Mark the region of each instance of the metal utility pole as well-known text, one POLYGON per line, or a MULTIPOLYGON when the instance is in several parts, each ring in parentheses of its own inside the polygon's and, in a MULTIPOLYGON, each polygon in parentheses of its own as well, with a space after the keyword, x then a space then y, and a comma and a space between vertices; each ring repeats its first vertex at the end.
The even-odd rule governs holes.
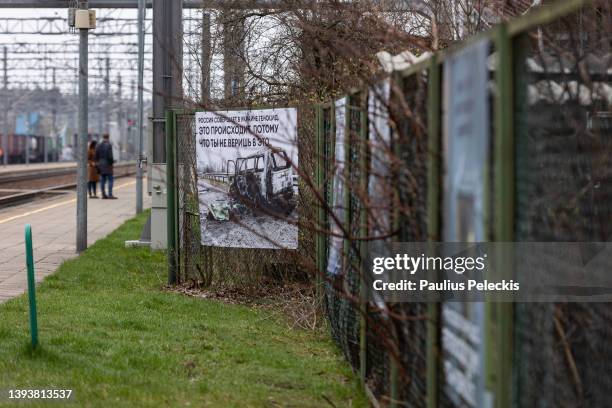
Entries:
MULTIPOLYGON (((75 58, 75 65, 74 63, 75 71, 75 75, 78 76, 78 72, 79 64, 78 59, 75 58)), ((77 95, 78 93, 78 81, 73 81, 74 83, 74 95, 77 95)))
POLYGON ((103 105, 105 101, 102 99, 103 91, 103 86, 105 82, 103 71, 103 66, 101 62, 98 66, 99 76, 101 82, 96 83, 97 109, 97 117, 98 127, 97 125, 98 130, 98 134, 100 138, 104 132, 104 107, 103 105))
POLYGON ((165 163, 166 158, 165 143, 165 111, 174 107, 180 107, 182 99, 182 71, 183 47, 182 12, 183 0, 174 1, 158 1, 153 4, 153 130, 153 163, 165 163))
POLYGON ((106 60, 104 83, 105 87, 105 91, 104 114, 104 120, 103 133, 110 133, 110 107, 111 103, 110 98, 110 58, 107 57, 106 60))
POLYGON ((143 120, 144 116, 143 97, 144 65, 144 48, 145 32, 144 24, 146 8, 145 7, 145 0, 138 0, 138 82, 137 123, 138 137, 137 150, 138 148, 136 187, 136 214, 143 212, 143 127, 144 125, 143 120))
POLYGON ((3 86, 4 94, 3 125, 4 129, 3 130, 2 146, 3 154, 3 163, 5 166, 8 165, 8 137, 9 132, 8 115, 9 106, 8 81, 8 71, 7 48, 5 45, 3 48, 3 86))
POLYGON ((117 127, 119 134, 119 160, 123 160, 126 158, 124 157, 126 150, 126 136, 124 130, 124 113, 122 103, 122 82, 121 75, 119 72, 117 75, 117 100, 115 104, 117 111, 117 127))
POLYGON ((55 152, 54 157, 55 161, 59 161, 59 148, 60 150, 59 141, 59 136, 57 130, 57 125, 56 121, 57 115, 56 103, 57 105, 56 92, 56 70, 57 69, 53 68, 52 75, 53 96, 52 117, 52 132, 54 139, 55 152))
MULTIPOLYGON (((48 144, 47 139, 50 138, 45 135, 44 134, 42 139, 43 147, 43 162, 46 163, 48 162, 48 144)), ((44 78, 45 82, 45 87, 46 91, 48 89, 47 82, 47 68, 45 68, 44 78)))
POLYGON ((206 13, 203 13, 202 30, 201 38, 202 44, 201 69, 201 102, 205 107, 210 101, 210 79, 211 57, 211 44, 210 21, 210 14, 206 13))
POLYGON ((46 163, 48 162, 48 145, 47 141, 48 137, 46 136, 45 135, 42 139, 43 147, 43 162, 46 163))
POLYGON ((128 106, 126 110, 126 127, 127 141, 131 148, 130 153, 128 159, 131 160, 137 159, 138 149, 136 137, 134 135, 135 123, 135 119, 137 108, 133 102, 137 101, 136 100, 136 80, 131 78, 130 90, 130 94, 128 106))
MULTIPOLYGON (((77 217, 76 246, 77 252, 83 252, 87 247, 87 159, 88 125, 88 28, 80 28, 79 33, 79 136, 77 140, 77 217)), ((80 1, 80 9, 88 9, 88 1, 80 1)))
POLYGON ((30 119, 31 117, 30 112, 26 110, 25 115, 26 115, 25 120, 26 127, 25 144, 25 164, 29 166, 30 149, 31 137, 30 139, 31 125, 30 119))
POLYGON ((182 16, 183 0, 174 1, 154 1, 153 6, 153 158, 152 169, 160 173, 164 167, 163 162, 168 164, 165 169, 166 179, 165 185, 160 180, 156 186, 159 192, 167 191, 166 199, 167 211, 156 197, 153 201, 151 222, 152 244, 163 243, 162 231, 166 232, 166 242, 168 253, 169 284, 174 285, 177 279, 175 240, 175 214, 171 211, 174 206, 174 182, 173 177, 174 169, 169 167, 174 163, 173 157, 174 149, 166 152, 166 146, 174 148, 174 143, 166 132, 173 124, 167 122, 168 118, 166 111, 170 109, 180 107, 182 103, 182 46, 183 42, 182 33, 182 16))
POLYGON ((224 79, 224 97, 227 103, 237 102, 241 102, 243 94, 245 69, 245 64, 243 59, 244 53, 244 22, 240 11, 229 10, 225 11, 221 14, 221 20, 223 25, 224 79))

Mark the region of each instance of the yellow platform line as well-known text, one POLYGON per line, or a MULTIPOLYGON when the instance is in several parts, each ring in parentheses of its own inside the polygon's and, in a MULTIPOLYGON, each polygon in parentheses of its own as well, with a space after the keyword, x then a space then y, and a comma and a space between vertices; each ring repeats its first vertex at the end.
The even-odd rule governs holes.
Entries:
MULTIPOLYGON (((77 201, 75 197, 74 199, 64 201, 34 210, 24 213, 20 214, 0 220, 0 224, 8 222, 21 218, 46 211, 55 208, 68 204, 74 203, 77 201)), ((136 184, 136 181, 132 181, 118 186, 112 189, 116 190, 132 185, 136 184)))

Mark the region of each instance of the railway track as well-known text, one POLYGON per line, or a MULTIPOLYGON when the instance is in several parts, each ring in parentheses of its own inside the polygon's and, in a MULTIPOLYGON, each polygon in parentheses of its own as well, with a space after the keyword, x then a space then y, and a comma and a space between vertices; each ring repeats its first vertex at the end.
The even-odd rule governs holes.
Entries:
MULTIPOLYGON (((69 165, 65 167, 51 168, 42 168, 24 169, 17 172, 6 172, 0 175, 0 208, 25 202, 39 197, 50 196, 55 196, 59 194, 66 194, 76 187, 76 166, 69 165)), ((123 177, 135 174, 136 170, 136 162, 117 163, 114 169, 115 177, 123 177)))

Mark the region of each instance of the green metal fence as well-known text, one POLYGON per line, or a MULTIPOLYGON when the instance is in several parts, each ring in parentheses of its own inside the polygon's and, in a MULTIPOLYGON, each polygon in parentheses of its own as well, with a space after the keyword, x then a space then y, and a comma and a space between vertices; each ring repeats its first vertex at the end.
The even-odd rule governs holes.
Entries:
MULTIPOLYGON (((513 32, 512 45, 518 52, 515 65, 515 94, 526 102, 514 111, 515 185, 514 235, 518 241, 608 241, 612 235, 611 182, 612 139, 609 119, 610 115, 610 3, 595 2, 578 12, 570 12, 563 17, 524 27, 513 32), (546 48, 540 46, 542 42, 550 45, 546 48)), ((612 379, 604 363, 612 358, 612 348, 609 343, 612 309, 609 304, 584 303, 556 304, 517 304, 514 311, 513 340, 516 359, 512 362, 516 376, 515 398, 522 406, 545 402, 549 406, 581 405, 586 406, 608 406, 612 401, 610 394, 612 379), (548 375, 539 376, 545 369, 548 375)))
POLYGON ((168 219, 177 226, 169 231, 176 244, 170 251, 178 282, 194 279, 206 284, 223 268, 242 281, 256 269, 283 262, 301 268, 314 264, 332 335, 363 382, 374 403, 386 406, 611 406, 612 374, 606 364, 611 358, 612 305, 606 304, 535 304, 483 303, 480 329, 482 368, 476 375, 483 384, 475 401, 458 392, 448 369, 453 364, 443 333, 449 333, 448 317, 457 311, 445 304, 369 302, 365 295, 361 259, 367 240, 441 241, 452 220, 444 213, 446 162, 457 152, 445 150, 445 122, 454 112, 446 110, 445 67, 454 56, 482 40, 489 41, 487 62, 490 123, 488 161, 483 165, 485 241, 607 241, 612 235, 612 98, 610 57, 612 9, 606 0, 571 0, 557 2, 467 40, 387 78, 379 78, 366 89, 357 90, 338 103, 320 104, 315 116, 301 109, 300 162, 305 177, 314 184, 302 183, 300 224, 312 227, 301 232, 299 251, 284 253, 202 247, 196 174, 193 112, 170 113, 168 135, 175 143, 171 162, 175 176, 174 215, 168 219), (387 82, 388 137, 372 132, 368 100, 381 82, 387 82), (341 264, 336 270, 327 263, 333 251, 334 227, 340 238, 341 264), (389 186, 383 205, 370 192, 372 182, 389 186), (375 162, 386 153, 389 157, 385 174, 380 174, 375 162), (334 197, 334 179, 344 182, 342 197, 334 197), (336 137, 340 128, 344 129, 344 143, 338 145, 336 137), (334 219, 335 206, 342 206, 341 219, 334 219))
MULTIPOLYGON (((393 239, 403 241, 440 241, 449 220, 443 216, 445 161, 454 151, 444 151, 444 129, 445 113, 444 66, 455 54, 487 38, 491 43, 487 69, 490 74, 489 96, 491 109, 490 149, 485 180, 485 213, 486 239, 497 241, 608 241, 612 233, 612 167, 610 34, 611 6, 607 1, 570 1, 554 3, 516 20, 498 26, 392 76, 389 107, 394 166, 390 169, 396 190, 388 210, 395 223, 393 239)), ((326 276, 327 309, 334 337, 378 404, 394 406, 471 406, 457 395, 449 381, 442 333, 447 323, 443 315, 444 304, 387 304, 382 307, 366 302, 359 288, 362 272, 359 268, 362 246, 358 237, 366 237, 371 224, 363 214, 371 211, 372 199, 360 194, 371 167, 372 134, 367 133, 367 89, 348 96, 345 172, 345 208, 344 267, 341 275, 326 276)), ((608 304, 520 304, 488 303, 483 306, 485 316, 482 328, 484 385, 479 401, 488 406, 610 406, 612 374, 605 366, 612 352, 607 339, 612 322, 612 307, 608 304)), ((336 104, 326 104, 318 109, 318 188, 330 192, 329 146, 334 146, 336 104)), ((320 234, 316 261, 322 273, 326 272, 329 238, 320 234)), ((331 193, 325 195, 327 201, 319 213, 319 223, 330 226, 329 212, 322 210, 333 206, 331 193)))

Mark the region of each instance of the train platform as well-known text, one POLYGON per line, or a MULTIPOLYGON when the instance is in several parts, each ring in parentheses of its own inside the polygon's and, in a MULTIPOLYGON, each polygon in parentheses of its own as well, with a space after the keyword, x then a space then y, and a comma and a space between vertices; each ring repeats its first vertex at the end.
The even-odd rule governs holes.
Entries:
MULTIPOLYGON (((63 261, 77 256, 75 245, 76 237, 76 193, 72 192, 56 197, 36 200, 22 205, 0 209, 0 228, 3 232, 0 236, 0 303, 23 293, 27 290, 24 237, 24 226, 29 223, 32 227, 36 278, 38 282, 55 271, 63 261)), ((124 177, 115 179, 114 194, 120 199, 114 200, 88 199, 88 245, 92 245, 95 241, 106 236, 135 214, 135 185, 136 181, 134 177, 124 177)), ((144 208, 150 208, 150 199, 146 193, 144 193, 144 208)))
MULTIPOLYGON (((20 164, 4 166, 0 166, 0 196, 10 193, 23 192, 35 193, 40 190, 43 190, 72 187, 76 184, 76 162, 55 162, 53 163, 46 163, 20 164)), ((126 176, 135 174, 137 169, 135 161, 123 161, 114 164, 114 171, 116 176, 126 176)), ((4 199, 0 199, 0 205, 4 204, 4 199)))
POLYGON ((40 163, 22 164, 18 164, 0 165, 0 174, 16 173, 25 172, 44 171, 48 169, 56 170, 57 169, 72 168, 76 168, 76 162, 50 162, 48 163, 40 163))

